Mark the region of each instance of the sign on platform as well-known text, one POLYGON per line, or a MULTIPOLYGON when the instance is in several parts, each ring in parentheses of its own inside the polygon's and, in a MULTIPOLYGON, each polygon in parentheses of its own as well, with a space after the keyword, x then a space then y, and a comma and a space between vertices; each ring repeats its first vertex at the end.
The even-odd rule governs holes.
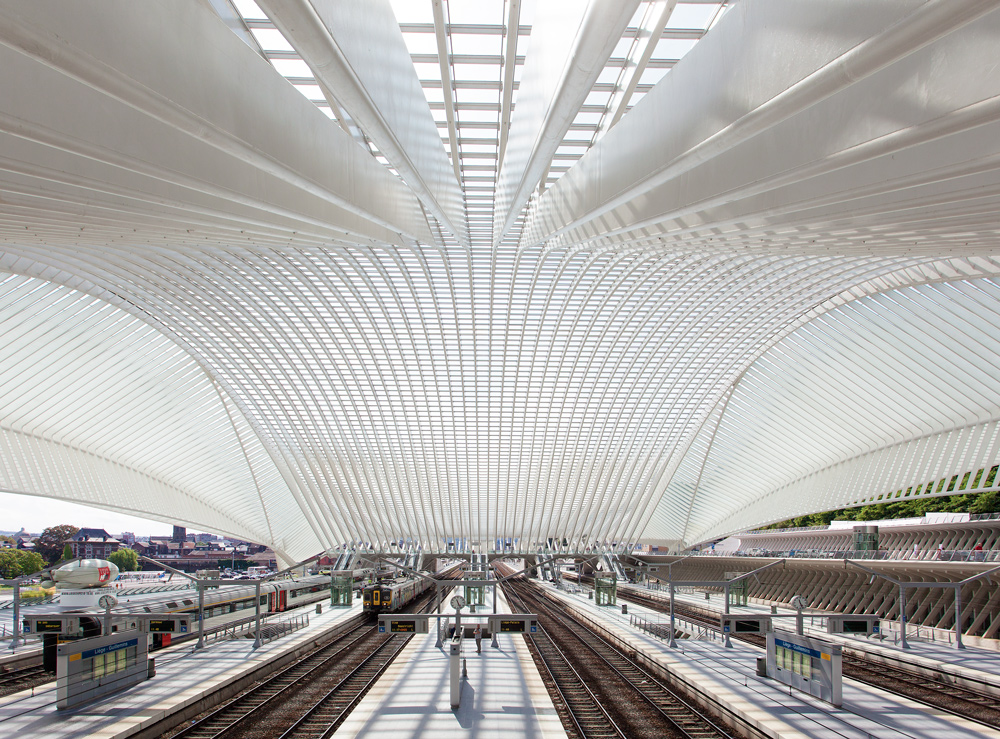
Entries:
POLYGON ((52 634, 75 635, 79 634, 81 629, 79 617, 61 617, 48 615, 44 616, 28 616, 23 619, 23 634, 52 634))
POLYGON ((148 636, 137 630, 61 643, 57 648, 57 680, 56 693, 58 709, 71 708, 123 690, 148 678, 147 651, 148 636))
POLYGON ((770 616, 746 614, 732 615, 723 614, 721 617, 723 633, 747 634, 745 633, 764 634, 771 630, 771 620, 770 616))
POLYGON ((767 634, 767 676, 840 707, 842 700, 841 646, 790 632, 778 631, 767 634))
POLYGON ((378 625, 379 633, 404 633, 409 634, 424 633, 428 633, 428 616, 424 614, 407 614, 403 615, 380 615, 378 625))
POLYGON ((499 633, 537 633, 537 615, 533 614, 508 614, 510 615, 492 616, 488 619, 488 626, 490 633, 494 634, 499 633))
POLYGON ((829 616, 827 620, 827 633, 837 633, 871 635, 880 633, 880 616, 872 614, 841 614, 829 616))

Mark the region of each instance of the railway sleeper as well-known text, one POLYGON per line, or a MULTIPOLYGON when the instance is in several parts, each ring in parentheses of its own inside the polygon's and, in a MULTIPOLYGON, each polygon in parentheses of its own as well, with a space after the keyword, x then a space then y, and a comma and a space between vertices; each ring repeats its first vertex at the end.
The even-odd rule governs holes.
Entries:
MULTIPOLYGON (((713 717, 719 725, 739 734, 758 739, 764 739, 769 736, 762 730, 751 724, 699 687, 667 669, 644 653, 640 652, 599 623, 590 618, 587 614, 562 601, 554 601, 562 608, 569 609, 575 618, 587 624, 594 632, 617 648, 627 653, 636 661, 673 686, 683 698, 696 707, 713 717)), ((541 595, 552 600, 546 593, 541 595)))
POLYGON ((294 649, 277 655, 251 672, 233 678, 210 693, 192 701, 170 714, 159 719, 154 719, 133 735, 134 739, 155 739, 197 716, 221 705, 266 679, 273 673, 334 640, 357 622, 352 618, 316 635, 294 649))

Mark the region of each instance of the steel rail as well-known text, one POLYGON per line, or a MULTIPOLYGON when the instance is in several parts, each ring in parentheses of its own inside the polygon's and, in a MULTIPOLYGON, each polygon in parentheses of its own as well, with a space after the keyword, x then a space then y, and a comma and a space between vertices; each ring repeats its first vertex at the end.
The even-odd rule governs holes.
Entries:
POLYGON ((376 632, 378 626, 362 622, 345 631, 329 643, 304 656, 252 688, 231 700, 181 731, 173 735, 171 739, 213 739, 238 726, 262 707, 273 705, 272 701, 313 673, 343 651, 352 647, 360 641, 376 632), (226 714, 263 695, 265 699, 231 720, 226 720, 226 714), (292 677, 290 681, 268 696, 266 692, 292 677), (226 721, 224 726, 211 726, 212 722, 226 721), (305 671, 298 675, 294 674, 305 667, 305 671), (327 656, 332 650, 335 655, 327 656), (316 661, 311 665, 306 664, 316 661))
POLYGON ((543 594, 531 593, 530 597, 537 603, 543 604, 543 609, 547 615, 565 628, 583 645, 624 681, 630 685, 647 703, 680 732, 691 739, 702 739, 706 737, 721 737, 725 739, 733 739, 731 735, 720 727, 700 710, 681 697, 659 677, 630 658, 619 649, 592 631, 588 625, 569 614, 555 611, 553 603, 543 594), (607 652, 620 661, 634 675, 628 675, 608 657, 607 652), (661 703, 646 691, 653 687, 662 692, 661 703), (645 681, 646 685, 640 686, 639 680, 645 681))
MULTIPOLYGON (((628 738, 606 710, 600 700, 587 685, 552 637, 540 623, 535 635, 526 635, 537 653, 566 709, 566 714, 572 722, 580 737, 588 739, 604 736, 628 738), (591 707, 590 714, 585 718, 586 722, 595 724, 596 728, 584 727, 581 723, 579 711, 585 708, 580 701, 567 695, 564 687, 571 687, 588 700, 591 707), (551 660, 552 655, 561 662, 557 668, 562 671, 561 677, 557 675, 551 660), (567 678, 577 684, 570 686, 566 686, 567 678), (550 658, 546 658, 545 649, 549 650, 550 658), (601 729, 609 730, 602 733, 601 729)), ((521 604, 517 607, 525 607, 523 596, 515 591, 512 599, 508 593, 508 599, 521 604)))
MULTIPOLYGON (((996 708, 997 699, 960 686, 945 684, 898 666, 883 669, 891 675, 886 675, 881 666, 862 654, 857 652, 842 655, 843 666, 853 673, 844 672, 845 678, 881 689, 887 689, 887 679, 891 677, 891 686, 907 685, 909 689, 905 691, 894 690, 896 695, 934 708, 971 722, 995 729, 1000 727, 1000 708, 996 708), (936 693, 946 699, 962 701, 996 714, 997 718, 992 721, 981 719, 957 708, 948 706, 944 701, 921 697, 920 692, 936 693), (866 677, 864 673, 871 673, 880 677, 866 677)), ((675 605, 675 614, 705 626, 717 632, 721 631, 718 620, 683 605, 675 605)), ((629 592, 618 591, 618 597, 663 613, 663 606, 651 596, 629 592)), ((730 636, 762 649, 765 644, 764 638, 758 635, 734 634, 730 636)))
POLYGON ((413 637, 397 634, 391 636, 383 642, 367 657, 345 676, 278 738, 287 739, 292 736, 303 737, 328 737, 335 731, 338 725, 356 706, 367 692, 410 641, 413 637), (340 696, 336 695, 350 686, 350 682, 358 677, 367 677, 361 689, 351 688, 354 694, 346 704, 339 708, 332 718, 321 715, 330 706, 326 705, 340 696), (374 665, 374 670, 370 676, 363 675, 364 672, 370 670, 374 665), (317 726, 310 724, 322 724, 317 726))
MULTIPOLYGON (((349 673, 345 676, 296 721, 293 725, 282 734, 279 739, 287 739, 293 736, 316 736, 324 739, 334 733, 343 719, 352 711, 368 691, 411 640, 413 636, 396 634, 387 639, 349 673), (370 662, 381 655, 383 649, 392 644, 397 644, 396 648, 374 672, 361 688, 355 690, 355 695, 332 717, 322 718, 320 727, 310 727, 309 723, 320 723, 312 720, 324 711, 327 703, 335 699, 337 694, 353 679, 370 666, 370 662)), ((436 604, 436 593, 427 592, 423 595, 429 600, 419 608, 417 612, 426 612, 436 604)))

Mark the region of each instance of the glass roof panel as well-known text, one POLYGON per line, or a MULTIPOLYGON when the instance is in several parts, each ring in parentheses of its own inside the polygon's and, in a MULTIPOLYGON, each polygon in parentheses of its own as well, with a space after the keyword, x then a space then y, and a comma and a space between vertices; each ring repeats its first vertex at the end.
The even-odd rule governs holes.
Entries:
POLYGON ((436 36, 432 33, 410 33, 404 32, 403 37, 406 44, 407 48, 411 54, 430 54, 437 55, 438 51, 436 36))
POLYGON ((304 78, 313 76, 311 69, 305 62, 300 59, 279 59, 271 59, 272 64, 279 73, 286 77, 295 77, 304 78))
POLYGON ((267 20, 266 15, 253 0, 232 0, 236 9, 244 19, 251 20, 267 20))
POLYGON ((434 23, 432 6, 430 2, 417 2, 413 0, 389 0, 396 19, 399 23, 428 23, 432 24, 434 23))
POLYGON ((696 44, 698 40, 692 39, 679 39, 663 38, 658 42, 654 53, 654 57, 660 59, 680 59, 690 51, 696 44))
POLYGON ((261 46, 266 51, 294 51, 291 45, 278 30, 265 28, 252 28, 251 31, 261 46))

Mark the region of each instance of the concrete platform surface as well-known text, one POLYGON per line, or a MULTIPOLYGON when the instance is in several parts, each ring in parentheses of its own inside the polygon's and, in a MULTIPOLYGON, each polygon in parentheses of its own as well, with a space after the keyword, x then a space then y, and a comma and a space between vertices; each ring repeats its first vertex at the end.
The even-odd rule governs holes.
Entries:
MULTIPOLYGON (((578 613, 603 628, 617 639, 643 653, 680 681, 713 698, 768 736, 779 737, 873 739, 958 739, 1000 737, 1000 732, 846 679, 843 684, 843 706, 839 709, 773 680, 756 676, 756 659, 763 651, 735 641, 733 649, 726 649, 717 641, 678 640, 678 649, 670 649, 665 642, 633 628, 619 607, 598 607, 584 595, 571 595, 546 585, 548 590, 578 613)), ((656 612, 638 605, 628 604, 629 613, 653 617, 656 612)))
MULTIPOLYGON (((474 641, 466 640, 463 655, 467 660, 468 678, 463 685, 461 707, 453 712, 450 703, 449 655, 447 649, 435 648, 436 634, 416 635, 335 734, 336 739, 355 737, 406 739, 424 738, 447 739, 451 737, 509 739, 514 737, 536 739, 565 738, 566 734, 521 635, 499 636, 499 649, 490 648, 488 639, 483 640, 482 654, 477 654, 474 641)), ((510 612, 501 593, 497 600, 497 612, 510 612)))
POLYGON ((310 613, 310 626, 265 644, 258 650, 252 650, 252 639, 212 642, 203 650, 196 650, 191 643, 156 652, 156 676, 122 693, 77 709, 57 711, 55 683, 41 689, 13 694, 0 699, 0 736, 39 739, 66 739, 80 737, 107 739, 128 737, 168 715, 200 700, 203 696, 235 681, 266 663, 313 640, 317 634, 361 611, 361 603, 356 601, 351 608, 325 608, 321 616, 302 608, 301 613, 310 613))
MULTIPOLYGON (((939 642, 925 641, 914 635, 908 638, 910 648, 905 650, 893 639, 841 634, 828 634, 825 629, 811 626, 812 619, 806 616, 804 634, 841 644, 844 648, 881 657, 883 661, 897 662, 930 672, 962 678, 965 684, 993 688, 992 694, 1000 695, 1000 655, 996 651, 969 646, 961 650, 939 642)), ((678 604, 711 609, 719 613, 723 611, 724 601, 722 594, 711 594, 709 599, 689 594, 677 594, 678 604)), ((794 630, 794 610, 778 607, 778 613, 783 615, 774 622, 782 628, 794 630)), ((731 607, 731 613, 769 614, 771 607, 750 603, 747 607, 731 607)), ((624 592, 633 589, 655 597, 662 597, 665 609, 669 601, 667 592, 659 590, 648 590, 641 586, 619 586, 624 592)), ((638 607, 630 603, 629 609, 638 607)), ((662 613, 659 618, 666 619, 662 613)))

